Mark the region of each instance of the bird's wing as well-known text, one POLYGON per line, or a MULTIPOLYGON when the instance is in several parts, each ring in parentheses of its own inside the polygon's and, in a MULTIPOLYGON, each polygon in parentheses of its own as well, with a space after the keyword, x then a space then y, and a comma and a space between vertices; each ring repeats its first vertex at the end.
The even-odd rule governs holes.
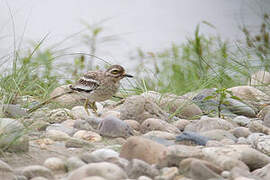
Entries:
POLYGON ((100 85, 99 76, 99 72, 95 71, 97 72, 90 71, 90 72, 85 73, 76 83, 73 87, 71 84, 70 88, 73 90, 81 92, 90 92, 94 90, 100 85))

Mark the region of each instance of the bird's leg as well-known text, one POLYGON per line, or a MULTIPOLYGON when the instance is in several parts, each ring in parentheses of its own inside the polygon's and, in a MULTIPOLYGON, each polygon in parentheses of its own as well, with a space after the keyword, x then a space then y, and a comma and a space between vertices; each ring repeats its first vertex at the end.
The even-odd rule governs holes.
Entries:
POLYGON ((89 116, 88 105, 89 99, 86 99, 84 105, 85 110, 89 116))
POLYGON ((97 113, 97 107, 95 103, 96 102, 92 102, 90 105, 90 107, 93 111, 96 115, 97 113))

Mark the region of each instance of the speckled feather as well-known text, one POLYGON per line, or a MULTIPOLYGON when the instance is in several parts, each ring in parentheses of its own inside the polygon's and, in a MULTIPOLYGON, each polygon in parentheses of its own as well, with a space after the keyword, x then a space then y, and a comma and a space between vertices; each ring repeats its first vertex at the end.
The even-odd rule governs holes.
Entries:
POLYGON ((120 81, 124 76, 125 72, 124 68, 119 65, 114 65, 110 67, 105 71, 90 71, 84 74, 75 84, 76 85, 71 85, 70 88, 75 91, 80 92, 80 95, 84 98, 86 98, 93 102, 97 101, 98 102, 106 100, 111 98, 117 91, 120 85, 120 81), (115 70, 115 69, 119 70, 119 74, 112 74, 111 71, 115 70))

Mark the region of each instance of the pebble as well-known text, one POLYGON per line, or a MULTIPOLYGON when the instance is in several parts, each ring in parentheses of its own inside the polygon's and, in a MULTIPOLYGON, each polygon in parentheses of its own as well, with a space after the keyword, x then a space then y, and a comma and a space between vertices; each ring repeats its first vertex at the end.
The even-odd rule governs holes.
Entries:
POLYGON ((57 130, 50 130, 46 131, 46 136, 51 139, 57 141, 64 141, 69 139, 70 137, 67 133, 57 130))
POLYGON ((185 131, 201 132, 208 131, 216 129, 229 130, 234 128, 234 126, 229 122, 225 120, 218 118, 212 118, 204 116, 199 119, 201 120, 195 121, 189 124, 185 127, 185 131))
POLYGON ((167 132, 175 134, 173 133, 180 133, 179 129, 173 125, 166 122, 166 121, 160 119, 150 118, 149 118, 144 121, 143 122, 140 127, 140 129, 142 133, 146 133, 150 131, 156 130, 159 131, 163 131, 167 132))
POLYGON ((83 130, 80 130, 76 132, 73 136, 73 138, 76 138, 84 140, 91 142, 98 142, 102 140, 102 137, 98 134, 95 132, 83 130))
POLYGON ((172 124, 176 127, 181 131, 184 131, 185 128, 191 121, 183 119, 179 119, 179 120, 173 122, 172 124))
POLYGON ((161 175, 155 177, 155 180, 173 180, 179 175, 178 168, 174 167, 166 167, 162 169, 161 170, 161 175))
POLYGON ((238 116, 232 119, 232 121, 236 123, 240 126, 246 127, 250 122, 250 119, 244 116, 238 116))
POLYGON ((168 132, 160 131, 149 131, 149 132, 143 135, 143 137, 150 137, 151 140, 151 137, 155 137, 168 140, 175 140, 176 138, 177 137, 173 134, 168 132))
POLYGON ((89 114, 89 116, 85 110, 86 109, 82 106, 76 106, 72 108, 70 112, 71 116, 75 119, 80 119, 84 120, 91 117, 92 116, 94 116, 90 109, 88 109, 89 114))
POLYGON ((66 164, 68 171, 72 171, 82 166, 86 165, 86 163, 82 161, 79 157, 77 157, 73 156, 75 157, 70 157, 66 160, 66 164))
POLYGON ((205 131, 200 133, 200 135, 204 136, 211 140, 222 141, 220 140, 226 139, 230 139, 234 141, 235 143, 237 140, 237 138, 232 134, 228 131, 220 129, 212 129, 214 130, 205 131))
POLYGON ((147 163, 141 160, 137 159, 132 159, 126 169, 127 169, 127 174, 129 178, 136 179, 141 176, 146 176, 152 178, 153 178, 159 174, 159 171, 155 168, 147 163))
POLYGON ((74 123, 73 127, 79 130, 84 130, 89 131, 93 130, 93 128, 86 120, 82 120, 78 119, 74 121, 74 123))
POLYGON ((69 135, 70 136, 72 136, 76 131, 77 130, 72 127, 69 127, 62 124, 56 123, 54 124, 49 125, 46 129, 46 131, 54 130, 63 132, 69 135))
POLYGON ((44 163, 44 166, 52 170, 53 171, 60 171, 65 172, 66 170, 66 166, 63 160, 59 158, 55 157, 51 157, 47 159, 46 159, 44 163))
POLYGON ((126 138, 133 135, 133 131, 131 127, 128 124, 121 120, 115 117, 107 117, 101 121, 98 128, 99 130, 100 135, 104 136, 113 137, 122 137, 126 138))
POLYGON ((205 146, 207 142, 209 139, 206 137, 205 136, 201 136, 200 134, 193 132, 184 131, 184 132, 177 136, 176 137, 176 142, 186 141, 190 141, 195 144, 205 146))
POLYGON ((1 134, 0 143, 0 148, 2 151, 17 152, 27 152, 29 149, 29 140, 27 136, 25 135, 26 131, 25 132, 26 128, 17 120, 8 118, 0 118, 0 130, 1 134))
POLYGON ((32 166, 28 166, 24 167, 20 170, 22 174, 23 175, 29 179, 36 177, 40 177, 38 176, 44 177, 50 180, 53 180, 54 178, 53 174, 51 170, 43 166, 37 165, 30 165, 32 166))
POLYGON ((167 148, 163 145, 157 143, 151 140, 141 137, 132 137, 128 138, 126 143, 122 146, 120 153, 120 157, 125 158, 129 160, 134 159, 139 159, 144 161, 150 164, 154 164, 158 162, 158 161, 164 154, 167 150, 167 148))
POLYGON ((112 163, 104 162, 100 162, 98 163, 91 163, 83 166, 71 172, 71 173, 68 178, 68 180, 76 180, 86 178, 86 177, 97 176, 103 177, 105 179, 115 180, 126 179, 127 177, 127 175, 125 171, 118 166, 112 163))
POLYGON ((130 96, 126 98, 124 103, 121 105, 120 110, 120 119, 126 120, 129 119, 135 120, 139 123, 141 124, 144 120, 149 118, 164 119, 162 120, 167 119, 166 112, 161 109, 155 102, 150 99, 145 97, 141 95, 133 95, 135 96, 130 96))
POLYGON ((124 122, 128 124, 131 128, 137 131, 140 131, 140 125, 137 121, 133 120, 124 120, 124 122))
POLYGON ((93 163, 106 161, 108 159, 113 158, 117 158, 119 157, 119 153, 114 151, 115 150, 107 149, 100 149, 96 150, 92 152, 91 153, 87 152, 83 154, 82 154, 81 158, 84 162, 89 163, 93 163))
POLYGON ((51 123, 60 123, 66 120, 72 118, 68 115, 70 114, 70 110, 66 109, 58 108, 60 109, 55 109, 50 111, 48 115, 49 117, 48 122, 51 123))

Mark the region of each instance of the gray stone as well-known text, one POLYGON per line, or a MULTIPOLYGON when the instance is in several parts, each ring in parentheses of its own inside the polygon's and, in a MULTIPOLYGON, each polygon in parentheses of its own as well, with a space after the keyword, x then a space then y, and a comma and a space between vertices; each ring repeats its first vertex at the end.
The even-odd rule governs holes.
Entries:
POLYGON ((124 103, 124 104, 121 105, 120 112, 120 119, 126 120, 127 119, 132 119, 137 121, 140 123, 142 123, 145 119, 150 118, 162 119, 163 120, 167 119, 166 113, 154 102, 151 100, 142 96, 134 95, 136 96, 131 96, 127 98, 126 99, 124 103))
POLYGON ((115 164, 126 171, 127 171, 127 168, 129 164, 129 161, 127 159, 119 157, 109 157, 111 158, 107 158, 106 161, 107 162, 115 164))
POLYGON ((178 168, 174 167, 164 167, 166 168, 161 169, 161 173, 160 175, 155 177, 155 180, 174 180, 178 175, 179 177, 178 168))
POLYGON ((76 119, 73 127, 77 129, 82 130, 92 131, 93 129, 93 128, 86 120, 82 120, 78 119, 77 120, 76 119))
POLYGON ((76 106, 72 108, 70 112, 70 113, 74 120, 75 119, 81 119, 83 120, 93 117, 94 115, 91 110, 88 110, 89 114, 88 114, 83 106, 76 106))
POLYGON ((248 140, 246 138, 242 137, 240 137, 239 139, 238 137, 237 144, 248 144, 248 140))
POLYGON ((71 157, 67 159, 66 164, 68 171, 72 171, 82 166, 86 165, 87 164, 80 159, 81 158, 75 157, 71 157))
POLYGON ((137 178, 143 175, 148 177, 153 178, 159 174, 159 171, 155 168, 152 166, 141 160, 135 159, 132 159, 127 167, 127 173, 129 178, 137 178))
POLYGON ((160 158, 166 153, 167 149, 164 145, 158 143, 153 141, 152 140, 137 136, 133 136, 135 137, 130 137, 128 138, 126 143, 122 146, 120 153, 120 157, 125 158, 129 160, 134 159, 139 159, 144 161, 150 164, 154 164, 157 163, 160 158))
POLYGON ((250 123, 250 119, 244 116, 238 116, 232 119, 234 120, 231 120, 241 126, 245 126, 244 127, 248 125, 250 123))
POLYGON ((230 88, 227 90, 231 91, 234 96, 236 96, 242 100, 240 101, 246 102, 244 103, 249 104, 251 105, 257 109, 261 109, 266 102, 268 102, 270 98, 269 97, 268 95, 258 89, 255 88, 251 86, 238 86, 230 88))
POLYGON ((81 179, 84 180, 107 180, 103 178, 104 177, 96 176, 90 176, 92 177, 88 177, 81 179))
POLYGON ((226 102, 228 102, 228 105, 226 105, 229 110, 235 114, 241 115, 249 117, 256 117, 256 113, 253 108, 242 102, 238 100, 230 98, 227 98, 226 102))
POLYGON ((270 73, 266 71, 257 71, 256 73, 252 74, 249 82, 250 82, 249 86, 254 86, 258 88, 262 88, 262 90, 265 90, 265 88, 270 88, 266 86, 269 86, 270 82, 270 73))
POLYGON ((265 126, 259 122, 257 121, 251 121, 253 122, 249 123, 248 127, 251 132, 262 133, 269 135, 270 135, 270 128, 269 128, 266 126, 265 126))
POLYGON ((207 142, 209 139, 206 137, 194 132, 184 131, 184 132, 177 136, 176 137, 176 142, 189 141, 193 142, 194 144, 201 145, 205 146, 207 142))
MULTIPOLYGON (((213 112, 217 111, 218 102, 217 102, 216 98, 213 98, 206 100, 206 98, 214 95, 216 90, 217 89, 213 88, 211 89, 204 89, 197 93, 192 99, 192 101, 200 107, 202 111, 206 113, 213 112)), ((223 110, 225 108, 223 104, 222 107, 223 110)))
POLYGON ((16 104, 17 105, 11 104, 4 104, 0 106, 0 107, 5 114, 6 114, 10 117, 15 118, 23 117, 28 115, 26 109, 22 108, 21 106, 16 104))
POLYGON ((124 120, 124 122, 125 122, 132 128, 137 131, 140 131, 140 125, 137 121, 133 120, 124 120))
POLYGON ((215 130, 211 130, 199 133, 201 134, 201 135, 206 137, 211 140, 215 140, 220 141, 227 138, 228 139, 230 139, 234 141, 235 143, 237 140, 237 138, 229 132, 221 129, 213 129, 215 130))
POLYGON ((51 158, 47 158, 44 163, 44 166, 52 170, 53 171, 60 171, 65 172, 66 170, 66 166, 63 160, 59 158, 55 157, 49 157, 51 158))
POLYGON ((198 115, 201 115, 202 113, 201 109, 195 104, 191 101, 191 98, 186 97, 182 96, 178 96, 174 94, 163 94, 163 95, 157 92, 151 91, 147 91, 147 92, 140 94, 148 99, 149 99, 158 104, 161 108, 167 112, 172 113, 170 114, 175 114, 175 116, 182 118, 186 118, 188 119, 198 115))
POLYGON ((88 163, 92 163, 101 162, 105 161, 110 158, 115 158, 119 157, 119 153, 114 151, 115 150, 107 149, 100 149, 96 150, 92 152, 91 153, 87 152, 83 154, 82 154, 81 158, 84 162, 88 163))
MULTIPOLYGON (((204 174, 209 174, 215 176, 221 174, 222 170, 222 168, 217 165, 212 163, 208 161, 203 160, 195 158, 187 158, 183 160, 179 163, 179 171, 180 173, 186 175, 184 176, 189 177, 191 178, 192 176, 196 178, 199 178, 195 175, 197 174, 196 170, 194 173, 194 162, 203 166, 203 169, 207 172, 204 174)), ((195 166, 196 168, 196 165, 195 166)))
POLYGON ((248 143, 252 145, 253 147, 255 145, 255 141, 259 138, 263 136, 265 136, 265 134, 261 133, 253 133, 247 137, 247 139, 248 143))
POLYGON ((270 112, 269 112, 264 116, 263 120, 263 123, 265 126, 270 127, 270 112))
POLYGON ((70 110, 66 109, 58 108, 60 109, 55 109, 50 111, 48 115, 49 119, 48 120, 49 123, 60 123, 66 120, 72 118, 68 115, 70 114, 70 110))
POLYGON ((69 135, 70 136, 72 136, 77 130, 73 128, 63 125, 63 124, 56 123, 54 124, 49 125, 46 129, 46 131, 55 130, 63 132, 69 135))
POLYGON ((13 169, 6 163, 4 161, 0 160, 0 177, 3 179, 12 179, 14 178, 13 169))
POLYGON ((43 177, 47 178, 48 179, 53 180, 54 178, 52 171, 47 168, 43 166, 37 165, 30 165, 32 166, 28 166, 21 168, 21 171, 22 175, 23 175, 29 179, 40 176, 43 177))
POLYGON ((220 141, 213 140, 209 140, 206 145, 206 147, 220 147, 225 145, 220 141))
POLYGON ((97 133, 92 131, 80 130, 76 132, 73 136, 75 138, 84 140, 90 142, 98 142, 102 140, 102 137, 97 133))
POLYGON ((73 138, 69 138, 65 143, 65 147, 68 148, 75 148, 90 147, 94 147, 94 145, 90 142, 86 141, 82 139, 73 138))
POLYGON ((251 133, 248 128, 242 127, 237 127, 235 128, 230 131, 234 136, 238 138, 241 137, 248 137, 251 133))
POLYGON ((155 137, 168 140, 175 140, 175 135, 171 133, 163 131, 149 131, 149 132, 143 135, 143 137, 150 137, 151 140, 151 137, 155 137))
MULTIPOLYGON (((49 180, 47 178, 43 177, 42 177, 38 176, 40 177, 35 177, 30 180, 49 180)), ((26 178, 25 180, 27 180, 26 178)), ((17 180, 17 179, 16 178, 16 180, 17 180)))
POLYGON ((125 179, 127 178, 127 174, 121 168, 114 164, 105 162, 101 162, 99 163, 91 163, 83 166, 75 170, 69 175, 68 180, 76 180, 81 179, 92 176, 99 176, 104 178, 105 179, 116 180, 125 179))
POLYGON ((180 131, 184 131, 185 127, 191 122, 189 120, 181 119, 178 120, 173 122, 172 124, 177 127, 180 131))
POLYGON ((178 166, 180 161, 181 161, 184 159, 192 157, 197 158, 202 158, 203 156, 202 151, 202 147, 198 146, 177 145, 176 145, 173 145, 168 147, 167 153, 165 153, 165 155, 160 158, 159 157, 158 167, 165 167, 178 166))
POLYGON ((98 126, 103 119, 103 118, 94 117, 90 117, 84 120, 95 129, 99 128, 98 127, 98 126))
POLYGON ((222 180, 222 177, 218 174, 216 173, 205 165, 204 163, 201 163, 201 161, 192 161, 190 167, 190 175, 193 180, 200 180, 217 179, 222 180))
POLYGON ((106 118, 102 120, 98 127, 100 135, 104 136, 113 137, 123 137, 125 138, 133 135, 133 131, 132 128, 130 128, 128 124, 121 120, 117 118, 113 117, 106 117, 106 118))
POLYGON ((270 111, 270 105, 266 105, 268 106, 263 107, 259 113, 257 115, 258 118, 263 120, 265 118, 266 114, 268 114, 270 111))
POLYGON ((26 130, 22 124, 18 121, 13 119, 5 118, 0 118, 0 130, 1 134, 0 141, 0 147, 2 151, 19 152, 24 152, 29 150, 29 141, 27 136, 26 135, 26 130))
POLYGON ((270 157, 254 149, 247 145, 227 145, 229 146, 217 147, 208 147, 203 149, 202 151, 204 155, 204 159, 205 159, 219 165, 221 167, 225 170, 230 170, 233 168, 238 166, 245 169, 249 169, 252 170, 260 168, 264 166, 270 162, 270 157), (247 164, 248 168, 246 166, 247 164))
POLYGON ((152 180, 152 179, 146 176, 141 176, 137 179, 140 180, 152 180))
POLYGON ((180 133, 179 129, 163 120, 159 119, 149 118, 147 119, 142 123, 140 128, 142 133, 147 133, 147 132, 155 130, 168 132, 171 133, 180 133))
POLYGON ((270 156, 270 135, 266 135, 264 136, 260 136, 254 140, 252 144, 254 148, 260 151, 269 156, 270 156))
MULTIPOLYGON (((14 177, 13 180, 27 180, 27 178, 26 177, 21 175, 18 175, 14 177)), ((39 177, 36 178, 43 178, 41 179, 37 179, 33 178, 30 180, 47 180, 47 178, 39 177)), ((2 176, 1 175, 1 177, 2 177, 2 176)))
POLYGON ((175 141, 173 140, 168 140, 160 137, 154 136, 149 136, 146 134, 141 137, 144 137, 153 141, 157 143, 161 144, 165 146, 168 146, 175 145, 175 141))
POLYGON ((199 120, 195 121, 189 124, 185 127, 185 131, 202 132, 211 130, 215 129, 219 129, 228 130, 235 128, 234 127, 231 123, 225 120, 218 118, 212 118, 204 116, 199 120))
POLYGON ((228 179, 230 177, 231 173, 228 171, 223 171, 221 174, 221 176, 228 179))
POLYGON ((269 180, 270 178, 270 164, 268 164, 262 168, 254 170, 251 174, 262 179, 263 180, 269 180))
POLYGON ((53 140, 58 141, 63 141, 67 140, 71 138, 69 135, 64 132, 57 130, 50 130, 46 131, 46 137, 47 137, 53 140))
POLYGON ((232 169, 230 173, 230 179, 239 180, 264 180, 260 178, 260 177, 252 175, 248 170, 243 169, 236 167, 232 169))

